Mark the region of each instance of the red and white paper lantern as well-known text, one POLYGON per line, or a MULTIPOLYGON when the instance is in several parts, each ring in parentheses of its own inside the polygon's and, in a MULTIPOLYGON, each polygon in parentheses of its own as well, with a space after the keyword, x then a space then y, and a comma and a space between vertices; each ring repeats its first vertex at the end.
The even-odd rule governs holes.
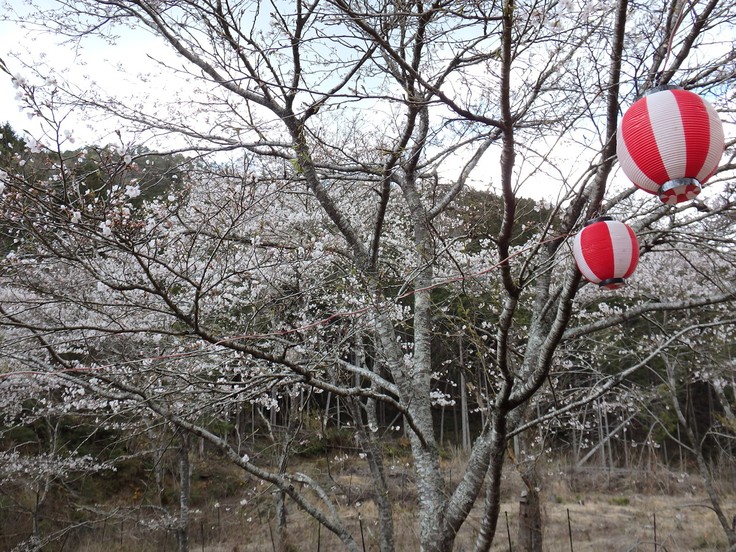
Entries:
POLYGON ((692 199, 700 193, 702 184, 716 171, 724 150, 725 142, 721 120, 711 104, 695 93, 674 87, 660 87, 648 93, 632 105, 623 116, 617 132, 617 155, 623 171, 636 186, 650 193, 658 195, 661 201, 667 204, 673 204, 692 199))
POLYGON ((639 255, 638 241, 634 233, 629 226, 621 222, 612 220, 611 217, 600 217, 588 221, 585 226, 576 236, 573 243, 573 254, 577 265, 583 276, 588 280, 606 289, 616 289, 625 285, 627 279, 634 271, 638 263, 639 255))

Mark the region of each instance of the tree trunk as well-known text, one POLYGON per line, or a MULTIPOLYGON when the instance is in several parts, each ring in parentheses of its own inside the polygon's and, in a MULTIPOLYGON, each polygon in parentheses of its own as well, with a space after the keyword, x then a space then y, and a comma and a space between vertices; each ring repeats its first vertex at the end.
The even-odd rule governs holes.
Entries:
POLYGON ((462 450, 465 452, 469 451, 471 445, 470 441, 469 420, 467 392, 465 377, 461 367, 460 379, 461 395, 461 416, 462 450))
POLYGON ((378 535, 380 552, 393 552, 395 548, 393 514, 393 509, 386 480, 382 453, 371 428, 377 428, 376 403, 371 399, 367 400, 365 411, 368 424, 364 424, 361 412, 361 405, 359 399, 351 399, 349 403, 351 415, 355 423, 357 440, 364 451, 372 479, 372 490, 374 494, 374 500, 378 513, 378 535))
POLYGON ((278 491, 276 494, 276 501, 275 505, 276 511, 276 518, 277 538, 276 540, 278 552, 286 552, 288 548, 287 518, 285 500, 286 496, 283 491, 278 491))
POLYGON ((459 367, 460 371, 461 415, 462 449, 465 453, 470 450, 471 444, 469 424, 468 401, 467 386, 465 378, 464 365, 464 349, 462 339, 460 336, 459 341, 459 367))
POLYGON ((191 473, 189 459, 189 436, 186 432, 180 431, 179 464, 180 494, 179 492, 180 504, 179 520, 177 530, 178 552, 188 552, 188 535, 189 513, 190 483, 190 475, 191 473))
MULTIPOLYGON (((379 548, 380 552, 393 552, 395 548, 395 527, 393 521, 393 510, 388 485, 386 479, 381 449, 376 441, 375 434, 380 426, 378 420, 376 399, 366 399, 365 407, 367 426, 363 423, 361 412, 361 403, 359 399, 353 399, 351 403, 352 409, 352 416, 356 424, 358 440, 364 448, 368 465, 373 479, 373 491, 375 495, 374 499, 378 512, 379 548)), ((362 332, 357 329, 356 336, 356 364, 364 368, 368 368, 362 332)), ((362 384, 356 374, 356 388, 362 384)), ((378 392, 375 382, 371 382, 371 388, 378 392)))
POLYGON ((533 485, 523 490, 520 498, 519 509, 519 525, 518 542, 519 550, 525 552, 542 552, 542 522, 539 491, 533 485))
MULTIPOLYGON (((288 399, 289 410, 284 412, 283 419, 285 423, 284 431, 281 433, 282 437, 281 450, 278 462, 278 471, 280 475, 286 473, 287 465, 292 453, 292 444, 298 433, 302 425, 303 395, 300 394, 298 400, 296 397, 288 399)), ((289 537, 287 529, 287 513, 286 504, 287 494, 283 489, 276 492, 275 500, 277 537, 276 542, 278 552, 285 552, 292 548, 289 542, 289 537)))
MULTIPOLYGON (((540 499, 541 480, 537 472, 537 461, 538 457, 533 451, 532 436, 527 432, 521 434, 522 442, 522 457, 515 466, 526 488, 521 492, 519 507, 518 550, 525 552, 542 552, 543 528, 540 499)), ((541 449, 545 446, 542 440, 541 449)))

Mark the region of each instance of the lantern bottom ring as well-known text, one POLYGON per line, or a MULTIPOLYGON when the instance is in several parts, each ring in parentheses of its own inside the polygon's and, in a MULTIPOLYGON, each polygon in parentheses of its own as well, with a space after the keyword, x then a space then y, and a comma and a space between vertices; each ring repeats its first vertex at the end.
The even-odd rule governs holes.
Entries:
POLYGON ((599 287, 612 290, 617 289, 626 285, 626 282, 624 278, 620 278, 616 277, 617 278, 609 278, 602 281, 598 283, 599 287))
POLYGON ((684 177, 670 180, 661 186, 658 194, 661 201, 666 204, 672 205, 677 203, 695 198, 701 191, 701 184, 696 178, 684 177))

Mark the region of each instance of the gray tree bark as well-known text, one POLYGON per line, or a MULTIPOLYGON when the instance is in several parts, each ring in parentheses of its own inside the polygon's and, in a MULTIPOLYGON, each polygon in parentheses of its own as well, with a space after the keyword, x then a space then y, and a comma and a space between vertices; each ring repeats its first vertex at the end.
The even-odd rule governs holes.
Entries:
POLYGON ((179 447, 178 451, 179 461, 179 481, 180 485, 179 498, 179 517, 177 531, 178 552, 188 552, 189 548, 189 510, 190 492, 191 470, 189 458, 189 442, 190 438, 189 433, 179 430, 179 447))

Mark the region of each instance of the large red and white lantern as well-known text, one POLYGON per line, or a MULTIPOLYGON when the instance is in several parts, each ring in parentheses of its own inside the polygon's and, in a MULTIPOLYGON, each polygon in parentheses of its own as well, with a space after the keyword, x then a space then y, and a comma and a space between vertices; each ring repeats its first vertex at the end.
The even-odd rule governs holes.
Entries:
POLYGON ((625 285, 627 279, 634 271, 638 263, 639 255, 638 240, 630 227, 622 222, 616 221, 607 216, 590 220, 576 236, 573 243, 573 254, 577 265, 583 276, 592 283, 596 283, 601 287, 607 289, 616 289, 625 285))
POLYGON ((617 132, 617 155, 623 171, 636 186, 650 193, 658 195, 661 201, 667 204, 673 204, 692 199, 700 193, 702 184, 716 171, 724 150, 725 142, 721 120, 712 105, 697 94, 675 87, 666 86, 653 89, 631 106, 623 116, 617 132))

